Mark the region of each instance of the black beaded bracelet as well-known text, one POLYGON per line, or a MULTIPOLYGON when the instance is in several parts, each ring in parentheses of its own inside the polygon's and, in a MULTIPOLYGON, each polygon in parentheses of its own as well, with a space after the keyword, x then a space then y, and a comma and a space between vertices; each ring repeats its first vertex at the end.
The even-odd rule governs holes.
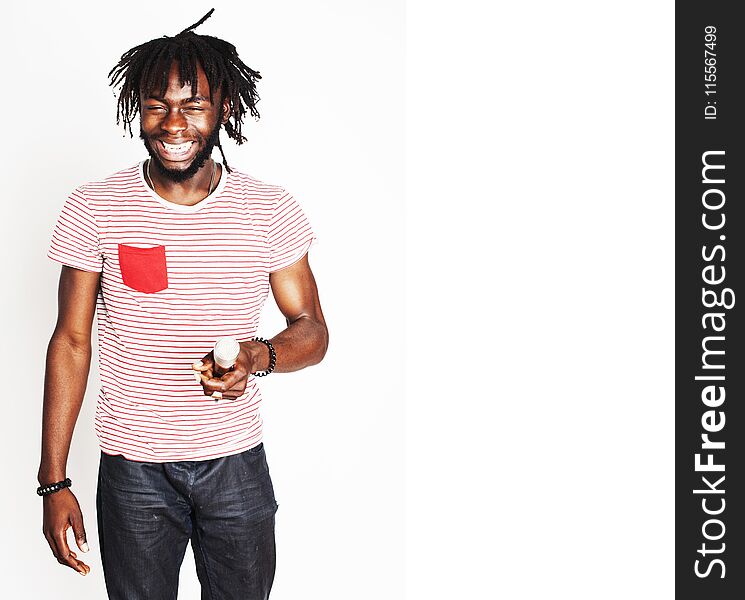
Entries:
POLYGON ((270 362, 269 366, 266 370, 253 373, 254 376, 259 377, 265 376, 269 374, 274 370, 276 363, 276 354, 272 344, 269 340, 259 337, 254 337, 252 341, 256 341, 264 343, 268 347, 270 354, 270 362))
POLYGON ((71 486, 71 478, 66 478, 65 480, 61 481, 51 484, 37 487, 37 494, 40 496, 46 496, 59 491, 63 489, 71 486))

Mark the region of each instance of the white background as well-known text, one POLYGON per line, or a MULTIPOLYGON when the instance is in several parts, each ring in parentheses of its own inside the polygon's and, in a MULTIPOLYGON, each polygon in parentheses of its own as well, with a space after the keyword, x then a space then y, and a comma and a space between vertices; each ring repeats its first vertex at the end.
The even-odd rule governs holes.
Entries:
MULTIPOLYGON (((224 144, 233 166, 289 188, 303 204, 321 240, 310 256, 332 336, 325 362, 304 372, 265 378, 266 449, 278 496, 278 568, 272 598, 492 599, 673 597, 673 24, 673 3, 606 5, 591 2, 455 3, 415 0, 401 1, 222 3, 201 31, 234 40, 248 64, 261 70, 261 121, 246 126, 247 145, 224 144)), ((104 598, 94 519, 96 444, 91 425, 95 368, 73 443, 69 471, 87 518, 93 572, 86 579, 54 563, 41 534, 41 514, 35 488, 44 352, 54 322, 57 267, 44 257, 54 218, 69 188, 134 162, 144 154, 139 140, 123 139, 113 122, 114 101, 104 75, 124 50, 145 39, 177 31, 199 18, 211 5, 184 2, 177 5, 118 4, 11 7, 3 38, 5 214, 2 225, 7 413, 3 423, 5 543, 0 554, 4 583, 14 598, 38 598, 40 585, 64 586, 57 598, 104 598)), ((198 586, 187 551, 180 598, 198 598, 198 586)), ((282 325, 281 315, 267 302, 263 331, 272 336, 282 325)))
POLYGON ((673 599, 674 503, 673 487, 674 261, 674 3, 498 2, 490 12, 479 1, 445 5, 417 0, 407 3, 407 206, 406 523, 406 599, 673 599))

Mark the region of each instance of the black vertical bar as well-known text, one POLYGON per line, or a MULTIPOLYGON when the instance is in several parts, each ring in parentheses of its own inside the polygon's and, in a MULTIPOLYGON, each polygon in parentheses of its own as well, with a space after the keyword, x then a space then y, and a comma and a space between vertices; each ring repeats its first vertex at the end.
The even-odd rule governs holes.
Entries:
POLYGON ((743 455, 743 379, 742 348, 744 339, 740 303, 745 301, 743 249, 745 188, 745 166, 743 162, 745 98, 743 93, 745 77, 745 35, 735 12, 736 2, 680 3, 676 6, 676 194, 676 320, 676 443, 676 598, 745 599, 745 537, 742 533, 744 460, 743 455))

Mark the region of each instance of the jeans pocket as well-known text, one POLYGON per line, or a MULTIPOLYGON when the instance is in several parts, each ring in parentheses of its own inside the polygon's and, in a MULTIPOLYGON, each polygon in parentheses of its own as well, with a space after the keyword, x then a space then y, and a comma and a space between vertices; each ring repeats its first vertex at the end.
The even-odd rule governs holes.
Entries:
POLYGON ((99 470, 99 475, 102 479, 106 488, 122 493, 136 493, 151 486, 153 477, 152 473, 160 468, 158 464, 127 460, 120 454, 111 455, 102 452, 99 470))
POLYGON ((118 243, 118 254, 120 270, 123 283, 129 288, 146 293, 154 293, 168 288, 168 279, 165 249, 163 245, 146 248, 136 247, 118 243))

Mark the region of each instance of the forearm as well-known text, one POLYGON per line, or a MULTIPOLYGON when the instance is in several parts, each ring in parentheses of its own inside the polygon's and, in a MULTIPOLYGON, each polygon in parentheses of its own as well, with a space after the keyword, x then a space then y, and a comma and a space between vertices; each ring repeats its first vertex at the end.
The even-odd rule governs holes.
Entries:
MULTIPOLYGON (((324 358, 328 345, 328 332, 325 323, 308 317, 300 317, 292 323, 284 330, 269 340, 275 349, 276 361, 274 372, 293 372, 318 363, 324 358)), ((270 361, 270 355, 268 347, 260 342, 243 342, 254 357, 255 363, 254 372, 268 369, 270 361)))
POLYGON ((86 389, 92 353, 90 343, 81 346, 64 336, 53 335, 48 347, 46 363, 42 425, 41 458, 38 476, 41 485, 62 480, 66 478, 66 465, 74 429, 80 410, 86 389))

